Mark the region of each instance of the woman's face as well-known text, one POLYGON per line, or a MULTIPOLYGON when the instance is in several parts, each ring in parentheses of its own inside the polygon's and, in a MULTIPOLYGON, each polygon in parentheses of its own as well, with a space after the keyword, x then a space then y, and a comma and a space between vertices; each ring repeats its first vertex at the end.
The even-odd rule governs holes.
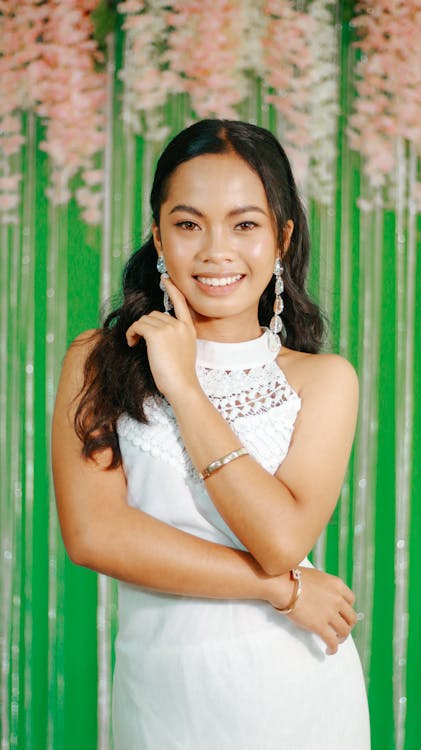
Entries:
POLYGON ((200 335, 200 325, 212 320, 229 320, 231 325, 240 326, 245 338, 259 335, 257 312, 260 297, 272 276, 277 249, 277 234, 262 183, 258 175, 235 153, 217 155, 202 155, 180 165, 170 178, 167 198, 161 207, 159 227, 153 226, 153 235, 158 254, 163 254, 170 277, 187 300, 200 335))

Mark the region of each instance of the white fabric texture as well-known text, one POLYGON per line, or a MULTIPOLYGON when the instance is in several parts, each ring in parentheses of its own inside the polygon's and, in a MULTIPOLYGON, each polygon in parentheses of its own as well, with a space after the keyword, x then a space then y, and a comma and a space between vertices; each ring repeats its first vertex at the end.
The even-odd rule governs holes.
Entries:
MULTIPOLYGON (((265 602, 213 600, 167 595, 119 583, 119 630, 117 638, 113 694, 113 729, 115 750, 338 750, 370 750, 367 701, 359 657, 351 636, 334 656, 326 656, 324 643, 316 636, 301 629, 265 602)), ((301 403, 276 362, 278 347, 272 334, 267 330, 257 339, 243 343, 227 344, 198 340, 197 373, 203 389, 253 457, 272 474, 286 456, 301 403)), ((118 432, 128 487, 128 503, 174 526, 210 541, 241 549, 245 549, 217 511, 184 447, 172 409, 161 396, 146 402, 147 424, 141 424, 125 415, 119 419, 118 432)), ((302 565, 312 565, 306 558, 302 565)))

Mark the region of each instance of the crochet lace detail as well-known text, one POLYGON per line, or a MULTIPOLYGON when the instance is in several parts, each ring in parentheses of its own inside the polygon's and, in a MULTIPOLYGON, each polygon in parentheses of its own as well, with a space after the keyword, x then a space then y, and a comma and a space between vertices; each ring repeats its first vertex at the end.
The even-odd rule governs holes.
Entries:
POLYGON ((192 472, 193 466, 181 438, 175 417, 169 404, 163 397, 147 398, 144 404, 144 410, 148 423, 141 423, 126 414, 121 415, 117 422, 117 430, 119 437, 123 437, 133 445, 170 464, 184 475, 192 472))
MULTIPOLYGON (((225 371, 197 366, 198 378, 205 393, 231 427, 252 456, 270 473, 274 473, 287 453, 295 421, 301 406, 301 400, 289 384, 277 364, 275 362, 246 370, 225 371)), ((118 421, 118 434, 143 450, 169 463, 184 475, 195 481, 200 481, 199 476, 183 444, 172 408, 164 398, 160 396, 146 400, 145 407, 148 424, 141 424, 127 415, 122 415, 118 421)))
POLYGON ((286 380, 284 375, 276 363, 271 363, 247 370, 233 371, 228 371, 197 367, 197 373, 202 387, 214 405, 220 412, 226 421, 232 423, 239 417, 253 416, 259 414, 265 414, 273 408, 283 405, 291 398, 295 401, 298 397, 286 380))

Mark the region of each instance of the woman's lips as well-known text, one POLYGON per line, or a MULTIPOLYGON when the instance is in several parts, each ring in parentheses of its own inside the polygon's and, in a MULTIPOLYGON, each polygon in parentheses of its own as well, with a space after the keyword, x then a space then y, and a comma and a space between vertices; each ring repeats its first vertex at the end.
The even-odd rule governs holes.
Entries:
POLYGON ((236 290, 241 283, 244 277, 244 274, 231 274, 233 275, 217 276, 205 276, 199 275, 194 277, 197 284, 202 291, 211 296, 224 296, 236 290))

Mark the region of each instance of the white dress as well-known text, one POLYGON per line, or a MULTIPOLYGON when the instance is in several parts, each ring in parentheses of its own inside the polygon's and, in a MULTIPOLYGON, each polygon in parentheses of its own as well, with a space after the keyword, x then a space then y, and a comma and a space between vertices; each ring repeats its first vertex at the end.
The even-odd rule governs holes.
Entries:
MULTIPOLYGON (((315 635, 304 631, 265 602, 203 599, 162 594, 131 585, 119 583, 119 630, 115 645, 116 657, 113 692, 113 727, 115 750, 339 750, 370 750, 367 700, 359 657, 351 636, 334 656, 325 656, 325 644, 315 635)), ((268 471, 273 474, 286 455, 301 402, 277 364, 273 335, 266 330, 259 339, 233 345, 198 340, 197 372, 204 391, 231 426, 251 455, 268 471)), ((128 503, 182 530, 223 545, 245 549, 216 510, 183 445, 171 407, 162 397, 147 401, 148 424, 141 424, 125 415, 119 419, 118 432, 128 486, 128 503)), ((311 565, 307 558, 301 565, 311 565)))

